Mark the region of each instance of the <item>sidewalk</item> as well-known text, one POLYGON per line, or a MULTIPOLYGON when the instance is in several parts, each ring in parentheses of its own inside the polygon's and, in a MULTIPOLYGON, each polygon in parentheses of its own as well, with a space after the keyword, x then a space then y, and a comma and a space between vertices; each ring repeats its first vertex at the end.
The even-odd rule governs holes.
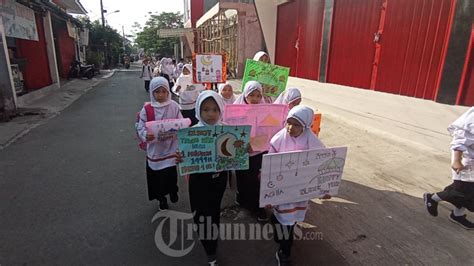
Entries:
MULTIPOLYGON (((367 90, 297 78, 289 77, 287 87, 298 87, 302 93, 303 99, 302 103, 320 111, 322 115, 321 131, 324 135, 324 117, 330 117, 336 121, 363 129, 376 134, 381 134, 426 149, 434 150, 440 152, 449 152, 449 143, 451 139, 446 129, 453 121, 466 111, 469 107, 442 104, 427 100, 367 90)), ((234 91, 240 91, 241 80, 231 80, 234 91)))
POLYGON ((0 123, 0 151, 16 140, 20 138, 34 128, 40 125, 45 121, 55 116, 85 93, 99 84, 104 80, 112 76, 116 70, 102 70, 100 76, 96 76, 90 80, 82 79, 75 79, 68 81, 62 85, 59 89, 53 88, 42 89, 19 97, 18 102, 19 103, 17 116, 7 122, 0 123))

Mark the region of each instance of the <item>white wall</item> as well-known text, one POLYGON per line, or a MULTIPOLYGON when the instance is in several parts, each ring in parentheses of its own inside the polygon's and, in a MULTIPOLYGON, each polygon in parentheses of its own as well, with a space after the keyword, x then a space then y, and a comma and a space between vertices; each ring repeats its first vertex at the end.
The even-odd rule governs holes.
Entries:
POLYGON ((59 79, 59 74, 57 65, 55 48, 53 32, 52 24, 51 15, 50 11, 47 11, 43 24, 44 24, 45 38, 46 45, 47 51, 48 62, 49 66, 51 79, 53 84, 57 85, 58 87, 60 86, 59 79))
POLYGON ((257 10, 258 16, 269 55, 272 63, 276 62, 275 61, 276 41, 277 17, 277 7, 280 1, 278 0, 255 0, 255 5, 257 10))

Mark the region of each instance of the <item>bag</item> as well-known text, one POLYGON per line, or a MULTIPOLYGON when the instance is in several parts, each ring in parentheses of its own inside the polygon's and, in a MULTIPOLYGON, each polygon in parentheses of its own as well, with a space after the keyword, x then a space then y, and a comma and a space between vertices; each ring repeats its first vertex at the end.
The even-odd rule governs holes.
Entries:
MULTIPOLYGON (((146 116, 147 120, 146 122, 153 121, 155 121, 154 109, 153 108, 149 102, 144 104, 144 108, 146 112, 146 116)), ((139 143, 138 145, 141 150, 146 151, 147 149, 147 142, 142 140, 139 136, 137 130, 136 134, 139 141, 139 143)), ((136 119, 136 129, 140 120, 140 112, 137 112, 136 119)))

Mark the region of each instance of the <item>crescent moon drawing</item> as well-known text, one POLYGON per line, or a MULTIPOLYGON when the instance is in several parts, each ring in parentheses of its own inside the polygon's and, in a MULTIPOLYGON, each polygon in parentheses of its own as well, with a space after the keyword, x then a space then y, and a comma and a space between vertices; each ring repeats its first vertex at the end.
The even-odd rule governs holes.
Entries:
POLYGON ((206 56, 202 56, 200 61, 201 61, 202 64, 206 66, 212 65, 212 60, 206 60, 206 56))
POLYGON ((227 149, 227 143, 229 140, 229 138, 225 139, 221 145, 221 148, 222 154, 228 157, 232 157, 232 155, 227 149))

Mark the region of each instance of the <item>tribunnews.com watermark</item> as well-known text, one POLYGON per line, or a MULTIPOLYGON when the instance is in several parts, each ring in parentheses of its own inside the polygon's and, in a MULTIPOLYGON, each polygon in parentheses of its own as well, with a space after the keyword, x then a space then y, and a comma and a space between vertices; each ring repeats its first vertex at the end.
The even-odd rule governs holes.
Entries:
MULTIPOLYGON (((263 224, 259 223, 228 223, 212 224, 210 217, 200 217, 198 225, 193 223, 194 214, 190 213, 186 213, 169 210, 159 212, 152 218, 152 223, 158 221, 158 225, 155 234, 155 243, 158 249, 166 255, 174 257, 181 257, 187 255, 193 248, 196 240, 272 240, 276 237, 281 238, 288 238, 290 233, 287 227, 275 226, 270 223, 263 224)), ((309 231, 305 232, 298 226, 294 226, 293 238, 297 241, 301 240, 308 241, 323 240, 323 232, 309 231)))

